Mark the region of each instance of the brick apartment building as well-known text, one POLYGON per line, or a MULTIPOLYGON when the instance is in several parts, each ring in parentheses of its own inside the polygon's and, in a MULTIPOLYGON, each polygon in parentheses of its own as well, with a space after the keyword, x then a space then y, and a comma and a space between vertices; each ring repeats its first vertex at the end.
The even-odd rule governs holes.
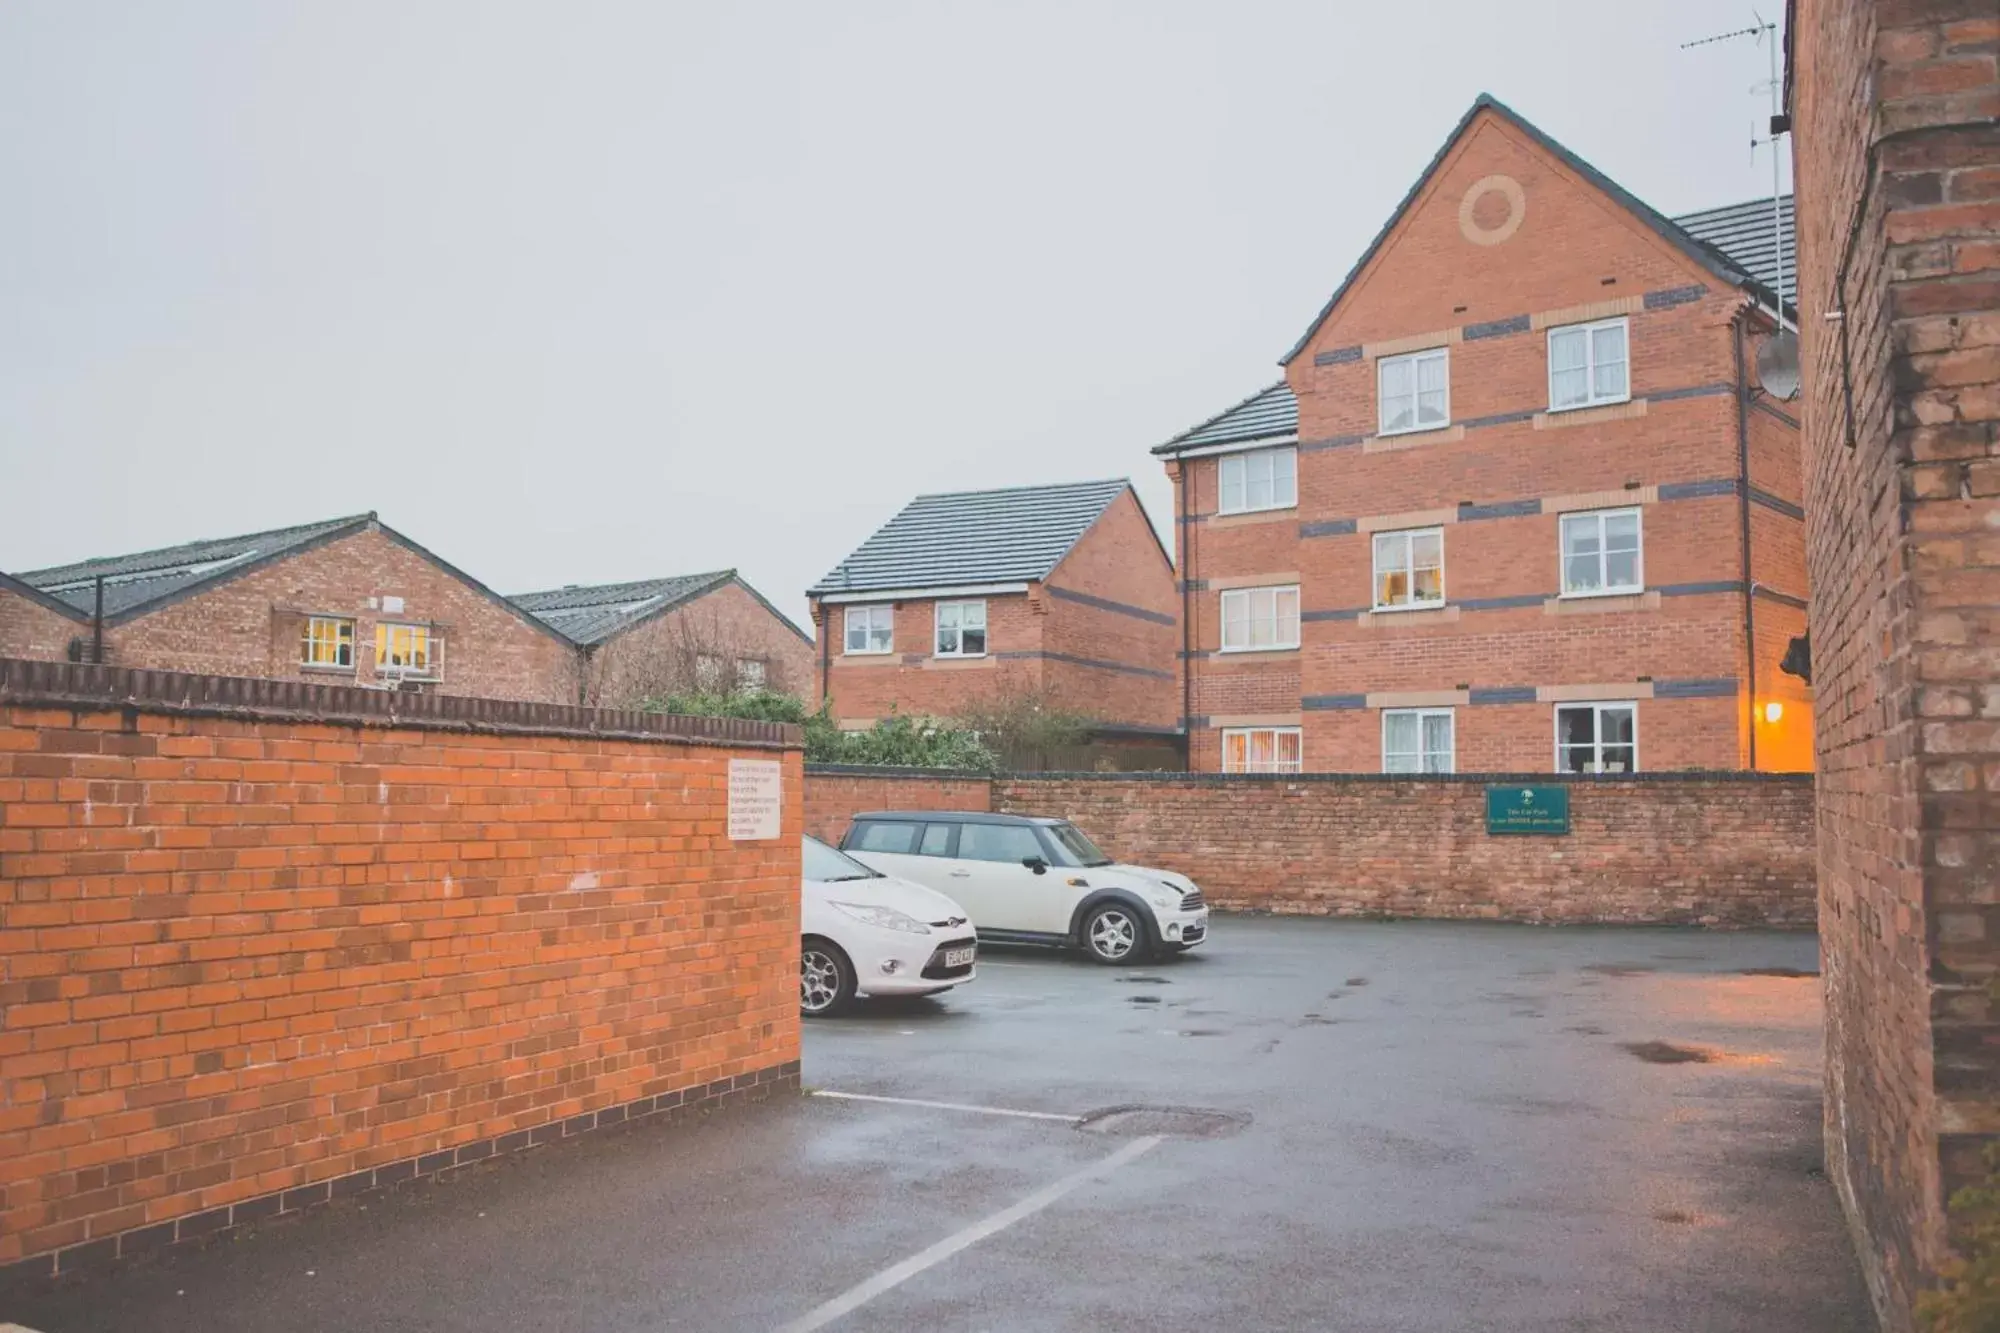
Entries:
POLYGON ((1770 201, 1671 220, 1653 211, 1504 106, 1480 97, 1284 361, 1285 379, 1156 449, 1175 483, 1192 767, 1197 770, 1462 771, 1802 770, 1811 767, 1809 687, 1778 669, 1789 642, 1804 631, 1805 582, 1797 422, 1792 408, 1758 389, 1754 358, 1778 319, 1770 201))
POLYGON ((810 698, 816 682, 813 641, 732 569, 701 574, 515 595, 510 599, 579 645, 584 659, 584 703, 624 708, 683 689, 765 688, 810 698))
POLYGON ((1981 1153, 2000 1137, 2000 1012, 1992 985, 2000 970, 2000 812, 2000 446, 2000 9, 1990 0, 1794 0, 1788 22, 1788 88, 1798 189, 1812 671, 1818 698, 1818 910, 1826 1007, 1826 1166, 1848 1217, 1884 1329, 1903 1333, 1915 1326, 1914 1299, 1935 1280, 1954 1242, 1945 1201, 1989 1175, 1981 1153))
POLYGON ((819 683, 842 726, 863 728, 892 713, 946 718, 1010 693, 1033 695, 1097 720, 1102 739, 1178 736, 1179 701, 1176 666, 1178 601, 1172 566, 1130 482, 1118 480, 918 497, 809 591, 820 646, 819 683))
POLYGON ((540 612, 509 600, 369 514, 43 569, 0 579, 0 658, 98 660, 121 666, 338 684, 387 685, 443 694, 560 703, 617 694, 674 631, 727 626, 732 669, 765 671, 804 683, 810 680, 810 648, 798 631, 730 571, 693 579, 542 595, 540 612))

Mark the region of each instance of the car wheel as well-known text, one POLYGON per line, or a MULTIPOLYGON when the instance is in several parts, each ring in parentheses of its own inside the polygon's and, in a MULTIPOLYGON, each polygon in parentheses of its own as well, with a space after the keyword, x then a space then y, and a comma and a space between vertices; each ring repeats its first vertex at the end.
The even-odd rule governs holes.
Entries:
POLYGON ((1081 933, 1085 950, 1094 960, 1107 965, 1126 965, 1145 961, 1149 952, 1146 928, 1136 910, 1119 903, 1108 903, 1093 910, 1085 919, 1081 933))
POLYGON ((838 1014, 852 1002, 858 985, 851 962, 838 946, 820 937, 807 937, 802 941, 800 998, 802 1015, 811 1019, 838 1014))

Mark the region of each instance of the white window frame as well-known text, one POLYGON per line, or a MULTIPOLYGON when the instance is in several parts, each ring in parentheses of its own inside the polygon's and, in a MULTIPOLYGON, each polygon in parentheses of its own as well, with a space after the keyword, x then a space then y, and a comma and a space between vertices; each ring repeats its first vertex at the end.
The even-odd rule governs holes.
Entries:
POLYGON ((941 601, 934 604, 933 633, 933 656, 940 658, 980 658, 988 655, 987 602, 983 599, 941 601), (977 628, 980 638, 980 650, 970 652, 963 650, 965 631, 977 628), (956 626, 946 627, 943 622, 947 608, 957 612, 960 623, 956 626), (948 651, 943 645, 943 636, 948 630, 957 635, 957 646, 948 651), (966 621, 966 615, 976 609, 978 621, 976 626, 966 621))
POLYGON ((1575 411, 1627 402, 1631 400, 1632 367, 1628 317, 1617 317, 1611 319, 1552 327, 1547 334, 1548 398, 1550 412, 1575 411), (1559 405, 1556 400, 1555 382, 1556 366, 1554 347, 1557 337, 1565 334, 1582 334, 1585 353, 1582 369, 1585 375, 1586 395, 1583 401, 1559 405), (1616 394, 1600 394, 1597 387, 1598 367, 1595 332, 1615 327, 1620 330, 1624 348, 1624 390, 1616 394))
POLYGON ((357 656, 358 625, 354 618, 328 615, 309 615, 302 632, 300 666, 306 670, 351 673, 356 670, 357 656), (314 631, 321 627, 326 627, 325 641, 332 642, 336 661, 322 662, 313 660, 311 654, 316 638, 314 631), (343 663, 338 661, 339 651, 343 644, 343 631, 348 660, 343 663))
POLYGON ((764 689, 768 679, 768 665, 764 659, 754 658, 737 658, 734 664, 734 675, 735 687, 738 693, 749 693, 764 689))
POLYGON ((1219 596, 1219 644, 1221 652, 1233 654, 1298 650, 1300 646, 1300 617, 1299 584, 1284 584, 1222 590, 1219 596), (1255 598, 1261 595, 1269 597, 1272 643, 1256 644, 1248 641, 1233 645, 1229 642, 1230 608, 1233 600, 1249 600, 1248 612, 1240 618, 1247 627, 1255 624, 1258 618, 1255 598), (1289 595, 1292 607, 1288 640, 1284 638, 1287 628, 1280 606, 1284 595, 1289 595))
POLYGON ((843 656, 888 655, 894 653, 894 607, 892 603, 849 604, 843 611, 843 656), (882 647, 868 646, 878 630, 885 632, 885 641, 882 647), (862 647, 855 647, 855 632, 858 628, 861 632, 862 647))
POLYGON ((1450 376, 1449 346, 1425 349, 1405 354, 1378 358, 1377 365, 1378 437, 1383 437, 1443 429, 1451 425, 1450 376), (1393 429, 1389 427, 1388 397, 1383 387, 1383 381, 1389 366, 1408 364, 1411 369, 1411 425, 1393 429), (1429 360, 1440 360, 1444 366, 1444 407, 1442 420, 1433 422, 1421 421, 1421 363, 1429 360))
POLYGON ((1638 505, 1605 509, 1567 512, 1559 515, 1558 528, 1559 596, 1566 599, 1629 595, 1643 592, 1645 588, 1644 555, 1645 546, 1643 508, 1638 505), (1602 583, 1596 589, 1571 589, 1569 582, 1570 553, 1566 541, 1572 519, 1595 519, 1598 541, 1598 564, 1602 583), (1605 520, 1610 516, 1630 514, 1635 521, 1638 543, 1635 555, 1635 584, 1612 585, 1608 580, 1608 564, 1605 535, 1605 520))
POLYGON ((1297 453, 1295 445, 1225 454, 1218 461, 1218 515, 1225 515, 1295 509, 1297 505, 1297 453), (1271 495, 1270 503, 1254 504, 1249 502, 1251 474, 1260 465, 1264 468, 1271 495), (1230 503, 1232 470, 1236 475, 1236 503, 1230 503))
POLYGON ((1371 534, 1371 602, 1373 611, 1394 613, 1438 609, 1447 605, 1448 593, 1444 531, 1442 526, 1382 531, 1371 534), (1380 600, 1382 587, 1382 542, 1384 538, 1403 538, 1404 569, 1407 573, 1412 599, 1404 603, 1385 603, 1380 600), (1435 599, 1415 600, 1414 564, 1411 552, 1414 538, 1435 534, 1439 543, 1438 595, 1435 599))
POLYGON ((1564 766, 1561 715, 1566 711, 1587 709, 1593 711, 1593 766, 1586 773, 1601 773, 1604 749, 1602 715, 1606 710, 1629 710, 1632 718, 1632 763, 1626 774, 1641 772, 1639 715, 1638 700, 1611 700, 1606 701, 1557 703, 1552 712, 1554 750, 1554 771, 1559 774, 1574 775, 1564 766))
POLYGON ((1249 773, 1282 774, 1303 772, 1303 728, 1296 726, 1224 728, 1222 732, 1221 771, 1225 773, 1249 773), (1256 736, 1262 734, 1271 737, 1272 760, 1269 766, 1258 767, 1248 758, 1256 736), (1280 735, 1296 738, 1296 759, 1292 765, 1285 765, 1278 757, 1280 735), (1243 737, 1246 762, 1243 768, 1230 767, 1230 745, 1232 738, 1243 737))
POLYGON ((1448 707, 1390 708, 1381 710, 1381 772, 1419 777, 1439 773, 1455 773, 1456 734, 1455 709, 1448 707), (1419 766, 1415 769, 1394 769, 1390 767, 1389 733, 1391 717, 1414 717, 1417 721, 1418 748, 1415 755, 1419 766), (1444 751, 1445 766, 1440 769, 1424 768, 1424 723, 1426 719, 1442 716, 1449 723, 1449 747, 1444 751))
POLYGON ((375 673, 378 678, 420 681, 436 681, 442 678, 442 637, 430 624, 402 621, 377 621, 375 627, 375 673), (385 662, 385 656, 393 645, 395 632, 405 630, 423 635, 425 665, 420 668, 406 665, 398 666, 385 662))

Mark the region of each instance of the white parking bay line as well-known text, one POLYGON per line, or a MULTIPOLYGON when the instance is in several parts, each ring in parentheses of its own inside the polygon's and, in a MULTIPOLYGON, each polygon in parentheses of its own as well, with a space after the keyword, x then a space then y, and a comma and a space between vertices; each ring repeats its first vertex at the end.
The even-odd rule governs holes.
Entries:
POLYGON ((818 1098, 893 1105, 1052 1121, 1073 1125, 1081 1123, 1081 1117, 1055 1113, 938 1101, 852 1093, 821 1089, 813 1091, 811 1095, 818 1098))
POLYGON ((813 1333, 946 1259, 1044 1209, 1083 1184, 1107 1174, 1162 1143, 1161 1136, 1149 1136, 1133 1140, 1109 1156, 1073 1172, 1003 1210, 970 1225, 922 1251, 886 1269, 783 1327, 780 1333, 813 1333))

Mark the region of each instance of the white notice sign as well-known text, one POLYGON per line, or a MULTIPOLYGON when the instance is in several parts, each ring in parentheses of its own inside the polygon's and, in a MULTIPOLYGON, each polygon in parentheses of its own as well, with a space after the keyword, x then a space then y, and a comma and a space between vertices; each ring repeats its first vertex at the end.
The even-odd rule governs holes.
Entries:
POLYGON ((781 834, 782 794, 782 769, 779 761, 732 759, 729 763, 728 833, 730 840, 765 840, 778 838, 781 834))

